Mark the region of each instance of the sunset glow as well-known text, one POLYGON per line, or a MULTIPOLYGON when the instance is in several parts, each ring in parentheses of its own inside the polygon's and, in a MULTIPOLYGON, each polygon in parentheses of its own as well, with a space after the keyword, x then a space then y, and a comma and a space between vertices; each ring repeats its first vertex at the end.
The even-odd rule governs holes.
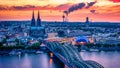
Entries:
POLYGON ((68 16, 69 21, 85 21, 85 19, 87 16, 90 17, 91 22, 92 21, 97 21, 112 22, 110 21, 116 22, 120 22, 120 0, 0 0, 0 21, 5 20, 31 20, 32 11, 35 10, 36 15, 37 13, 37 11, 40 10, 40 14, 42 19, 42 21, 62 21, 63 10, 64 11, 68 11, 71 6, 76 6, 76 5, 78 6, 79 4, 83 3, 86 5, 81 8, 70 12, 68 16), (93 4, 89 6, 89 8, 87 8, 88 6, 88 3, 92 3, 90 2, 94 2, 93 4))

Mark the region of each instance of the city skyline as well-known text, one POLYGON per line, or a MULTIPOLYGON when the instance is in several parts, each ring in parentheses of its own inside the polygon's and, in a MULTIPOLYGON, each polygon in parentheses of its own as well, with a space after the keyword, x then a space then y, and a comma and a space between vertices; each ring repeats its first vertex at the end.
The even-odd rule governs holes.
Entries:
MULTIPOLYGON (((22 1, 17 0, 13 0, 9 1, 10 0, 3 0, 5 1, 0 1, 0 21, 9 20, 29 20, 31 19, 31 15, 33 10, 35 11, 35 14, 37 14, 37 11, 40 10, 40 14, 42 19, 42 21, 62 21, 62 16, 64 11, 67 11, 69 15, 68 16, 69 21, 76 21, 74 22, 79 21, 77 22, 82 21, 82 22, 85 21, 85 18, 88 17, 90 18, 90 21, 97 22, 95 21, 100 22, 120 22, 120 1, 118 0, 73 0, 75 1, 71 0, 58 0, 60 1, 56 0, 26 0, 27 1, 20 0, 22 1)), ((36 15, 35 17, 37 17, 36 15)), ((65 13, 64 14, 65 16, 65 13)))

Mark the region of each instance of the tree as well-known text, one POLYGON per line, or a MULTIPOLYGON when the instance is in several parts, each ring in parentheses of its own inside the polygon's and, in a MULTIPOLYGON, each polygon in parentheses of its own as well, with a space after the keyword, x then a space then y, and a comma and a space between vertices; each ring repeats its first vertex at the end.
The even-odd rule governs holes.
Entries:
POLYGON ((5 35, 6 39, 9 39, 9 36, 7 35, 5 35))
POLYGON ((6 43, 6 40, 8 39, 4 38, 1 43, 6 43))
POLYGON ((89 48, 91 48, 95 45, 91 43, 89 43, 85 45, 89 48))
POLYGON ((61 30, 57 32, 59 37, 64 37, 65 35, 64 31, 61 30))
POLYGON ((4 43, 0 42, 0 47, 4 45, 2 44, 4 43))
POLYGON ((99 48, 101 47, 101 44, 95 44, 96 47, 99 48))
POLYGON ((119 47, 120 47, 120 43, 116 45, 118 46, 119 47))
POLYGON ((41 48, 40 47, 41 43, 37 42, 39 43, 35 43, 31 46, 28 46, 27 49, 37 50, 41 48))
POLYGON ((13 47, 16 49, 25 49, 25 46, 20 44, 13 47))
POLYGON ((16 38, 15 40, 19 46, 20 41, 19 40, 19 39, 16 38))

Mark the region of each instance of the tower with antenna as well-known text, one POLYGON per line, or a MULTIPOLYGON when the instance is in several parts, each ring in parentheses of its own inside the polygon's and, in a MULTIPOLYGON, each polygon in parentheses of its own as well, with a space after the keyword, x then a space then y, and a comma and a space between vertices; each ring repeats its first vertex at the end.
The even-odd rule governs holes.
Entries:
POLYGON ((63 24, 65 21, 65 17, 64 13, 62 17, 63 19, 63 24))
POLYGON ((62 15, 63 21, 64 22, 68 22, 68 13, 69 15, 68 11, 63 11, 63 17, 62 15))

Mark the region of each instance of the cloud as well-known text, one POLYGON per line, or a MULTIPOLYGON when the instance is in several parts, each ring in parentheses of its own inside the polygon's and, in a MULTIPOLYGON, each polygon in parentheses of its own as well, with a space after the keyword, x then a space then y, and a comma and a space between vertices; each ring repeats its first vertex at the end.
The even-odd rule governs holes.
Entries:
POLYGON ((8 6, 10 7, 6 6, 0 5, 0 10, 19 10, 32 9, 36 7, 31 5, 19 6, 8 6))
POLYGON ((68 4, 62 4, 55 7, 57 9, 67 10, 69 7, 72 7, 70 6, 74 4, 66 3, 68 4))
POLYGON ((95 13, 97 11, 95 10, 90 10, 91 13, 95 13))
POLYGON ((114 15, 116 14, 120 16, 120 5, 115 5, 117 6, 103 6, 97 7, 99 6, 95 7, 91 7, 93 8, 89 11, 92 13, 97 14, 102 14, 100 15, 104 14, 108 14, 109 16, 109 14, 114 15))
POLYGON ((88 3, 86 8, 89 8, 95 4, 97 2, 92 2, 88 3))
POLYGON ((36 6, 32 5, 18 6, 9 6, 9 7, 5 5, 0 5, 0 10, 65 10, 69 8, 72 4, 70 4, 66 3, 68 4, 63 4, 56 6, 51 5, 51 4, 44 6, 36 6))
POLYGON ((37 7, 32 5, 19 6, 10 6, 0 5, 0 10, 25 10, 32 9, 32 10, 37 7))
MULTIPOLYGON (((41 6, 30 5, 18 6, 9 6, 9 7, 6 5, 7 6, 3 5, 5 6, 1 5, 3 6, 0 5, 0 10, 67 10, 68 12, 69 13, 79 9, 82 9, 84 7, 88 8, 94 5, 95 3, 96 2, 91 2, 87 4, 87 5, 86 7, 86 3, 80 3, 76 4, 68 3, 57 5, 47 4, 49 5, 41 6)), ((45 0, 47 1, 49 0, 45 0)), ((39 0, 39 1, 40 1, 41 0, 39 0)))
POLYGON ((17 10, 21 10, 34 8, 36 7, 31 5, 26 5, 24 6, 12 6, 13 9, 17 10))
POLYGON ((0 7, 0 10, 6 10, 6 8, 2 7, 0 7))
POLYGON ((116 2, 114 3, 120 2, 120 0, 108 0, 114 2, 116 2))
POLYGON ((7 10, 7 6, 0 5, 0 10, 7 10))

